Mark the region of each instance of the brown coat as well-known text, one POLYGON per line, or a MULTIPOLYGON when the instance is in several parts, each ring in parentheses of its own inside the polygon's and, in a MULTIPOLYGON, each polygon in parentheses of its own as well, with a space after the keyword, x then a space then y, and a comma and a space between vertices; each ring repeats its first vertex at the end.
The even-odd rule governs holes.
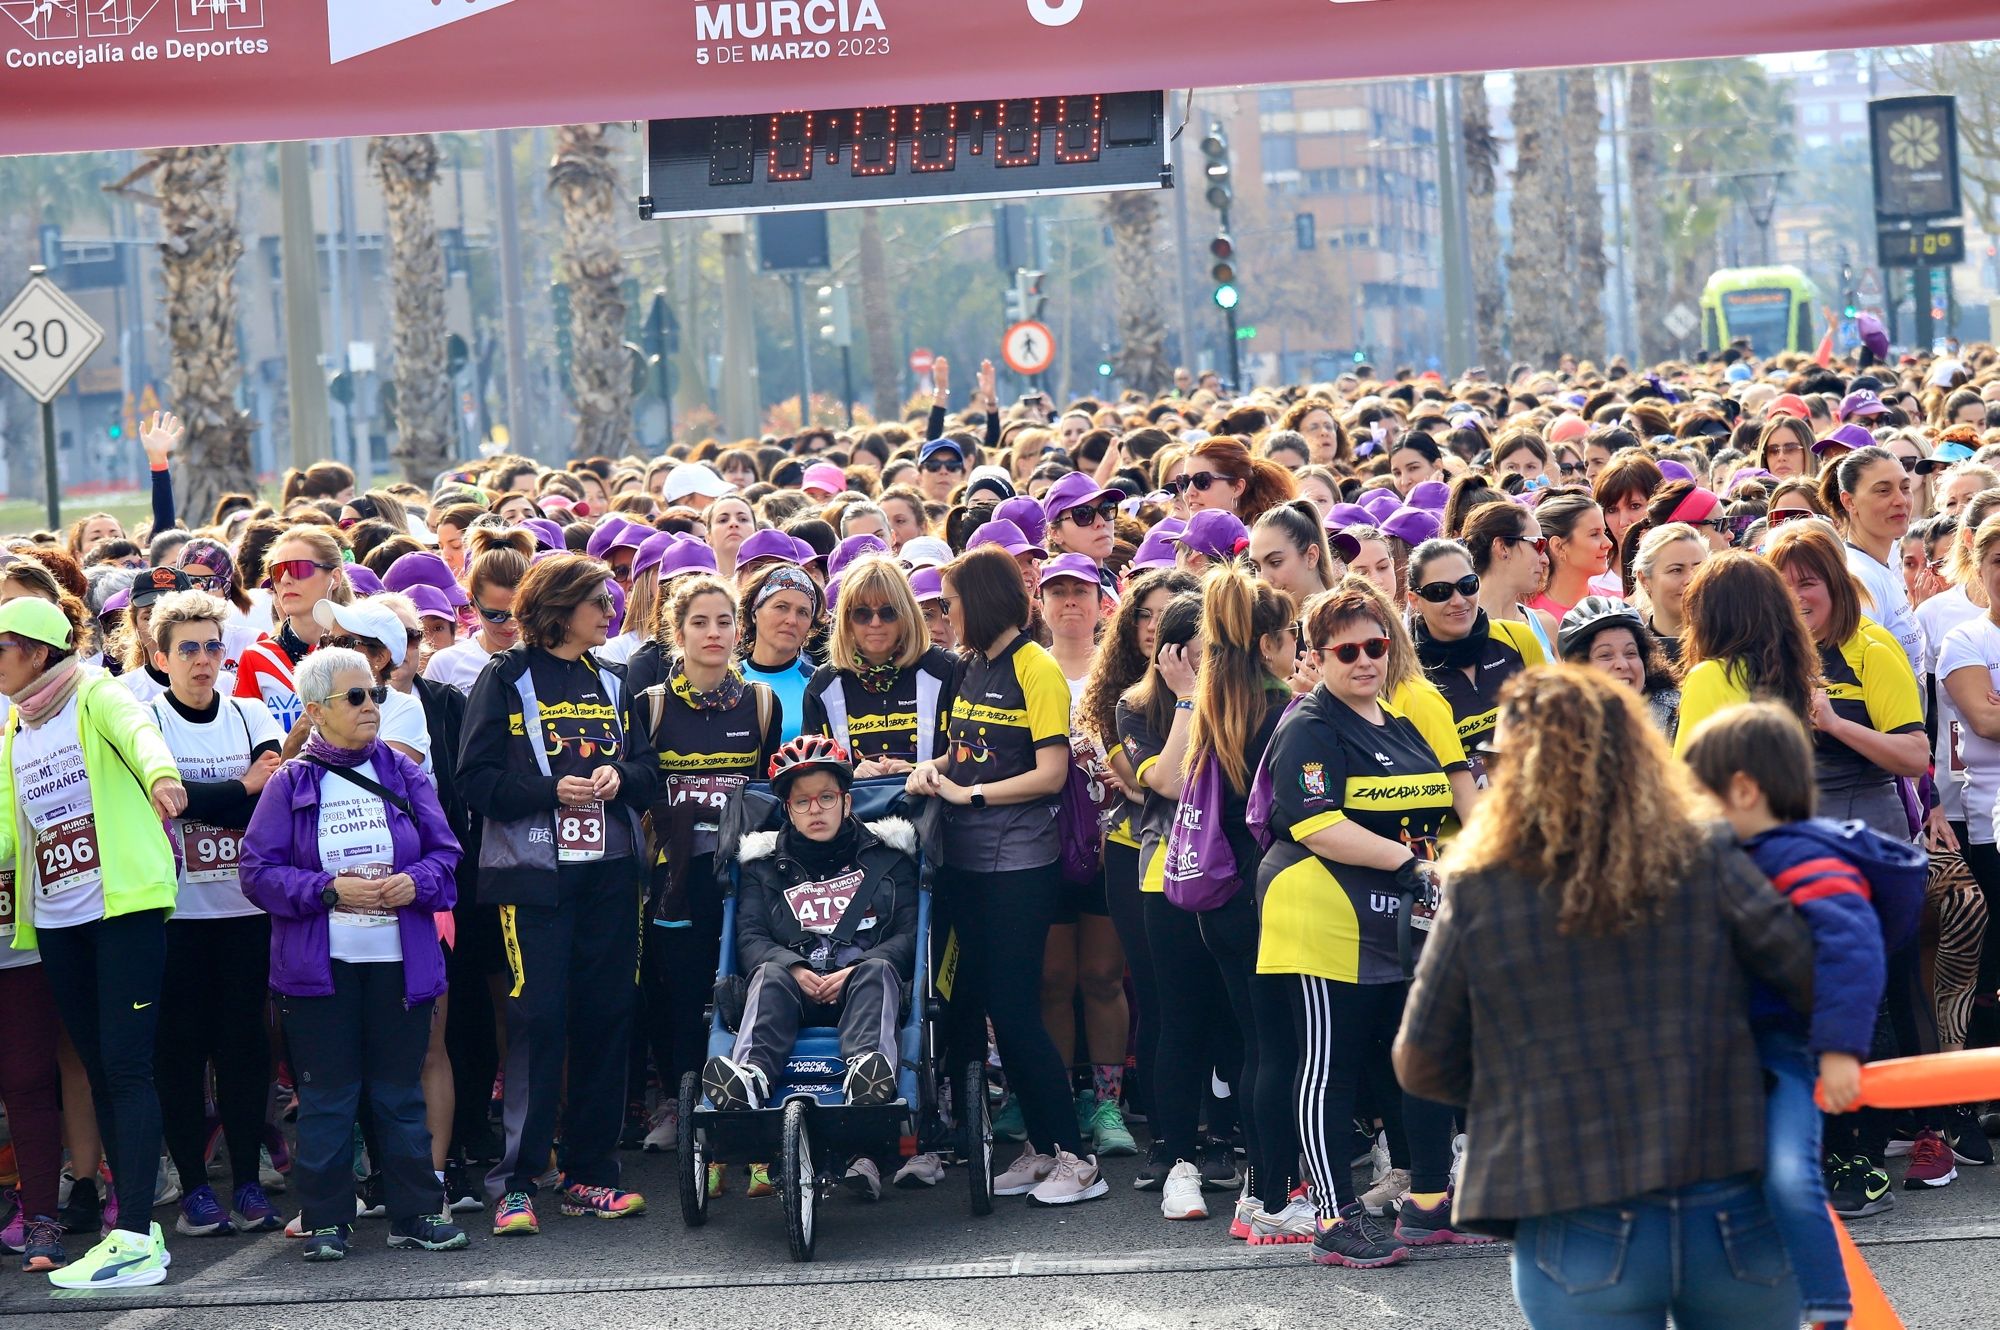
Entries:
POLYGON ((1515 1220, 1615 1202, 1654 1190, 1762 1170, 1766 1098, 1748 1018, 1748 984, 1752 974, 1769 982, 1800 1010, 1810 1010, 1813 950, 1807 926, 1721 828, 1713 831, 1691 871, 1667 899, 1659 918, 1615 937, 1559 936, 1556 898, 1514 871, 1455 877, 1419 963, 1395 1050, 1398 1075, 1411 1094, 1464 1107, 1468 1145, 1454 1213, 1460 1223, 1504 1234, 1515 1220))

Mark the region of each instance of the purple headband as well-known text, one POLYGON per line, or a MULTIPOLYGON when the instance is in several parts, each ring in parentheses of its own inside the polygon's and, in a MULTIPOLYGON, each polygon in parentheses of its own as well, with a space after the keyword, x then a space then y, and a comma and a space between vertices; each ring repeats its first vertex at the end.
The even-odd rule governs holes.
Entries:
POLYGON ((227 548, 217 541, 203 537, 197 537, 185 542, 177 565, 183 570, 192 563, 212 568, 215 578, 213 593, 226 598, 232 593, 235 581, 235 571, 233 559, 227 548))

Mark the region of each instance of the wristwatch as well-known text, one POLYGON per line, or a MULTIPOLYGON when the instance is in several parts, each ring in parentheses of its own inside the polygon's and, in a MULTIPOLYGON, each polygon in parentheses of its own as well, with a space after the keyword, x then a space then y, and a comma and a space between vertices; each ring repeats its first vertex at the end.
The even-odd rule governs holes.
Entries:
POLYGON ((339 903, 339 893, 333 885, 330 883, 322 889, 321 895, 322 903, 331 909, 339 903))
POLYGON ((983 783, 976 783, 970 789, 969 798, 970 806, 977 809, 983 809, 986 805, 986 799, 983 793, 983 783))

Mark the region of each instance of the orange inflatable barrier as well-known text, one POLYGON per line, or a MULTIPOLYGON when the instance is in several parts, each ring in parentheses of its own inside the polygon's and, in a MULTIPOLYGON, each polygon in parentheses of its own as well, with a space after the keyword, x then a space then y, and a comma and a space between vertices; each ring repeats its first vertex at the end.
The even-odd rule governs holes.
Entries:
POLYGON ((1904 1324, 1895 1311, 1840 1218, 1834 1214, 1833 1221, 1850 1289, 1853 1313, 1848 1322, 1849 1330, 1905 1330, 1904 1324))
POLYGON ((1902 1109, 1969 1103, 2000 1098, 2000 1048, 1987 1048, 1875 1062, 1862 1066, 1859 1107, 1902 1109))

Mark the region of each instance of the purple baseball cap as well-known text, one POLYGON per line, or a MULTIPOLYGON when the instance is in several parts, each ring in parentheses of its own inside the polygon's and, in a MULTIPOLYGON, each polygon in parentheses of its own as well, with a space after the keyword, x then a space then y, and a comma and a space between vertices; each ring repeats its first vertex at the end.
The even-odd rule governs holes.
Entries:
POLYGON ((915 569, 910 575, 910 582, 915 598, 919 602, 942 598, 942 573, 938 568, 926 566, 915 569))
POLYGON ((427 551, 406 554, 393 561, 381 583, 389 591, 407 592, 417 586, 428 586, 440 592, 455 607, 471 603, 441 555, 427 551))
POLYGON ((1048 519, 1040 501, 1025 495, 1002 501, 993 511, 993 520, 1010 522, 1033 542, 1038 545, 1046 543, 1048 519))
POLYGON ((608 634, 614 636, 623 632, 623 617, 626 605, 625 593, 615 580, 606 578, 606 588, 613 602, 612 618, 608 634))
POLYGON ((718 565, 714 552, 705 541, 686 533, 673 533, 675 537, 663 547, 658 565, 659 577, 664 582, 686 573, 717 573, 718 565))
POLYGON ((1668 481, 1698 481, 1698 477, 1682 463, 1676 460, 1669 458, 1660 460, 1657 464, 1664 478, 1668 481))
POLYGON ((1381 528, 1384 533, 1396 537, 1413 547, 1438 536, 1441 527, 1438 515, 1427 510, 1409 506, 1399 508, 1382 521, 1381 528))
POLYGON ((360 564, 346 564, 345 571, 350 583, 356 593, 362 596, 370 596, 381 593, 386 589, 375 573, 360 564))
POLYGON ((1333 505, 1325 517, 1324 524, 1330 531, 1356 525, 1374 525, 1376 521, 1375 515, 1359 504, 1342 502, 1333 505))
POLYGON ((518 525, 534 534, 537 545, 542 549, 550 551, 560 551, 565 549, 566 545, 562 527, 553 520, 545 518, 526 519, 518 525))
POLYGON ((426 583, 418 583, 409 587, 405 593, 422 617, 436 617, 456 622, 456 614, 453 604, 443 591, 426 583))
POLYGON ((1350 563, 1359 556, 1361 543, 1357 537, 1343 530, 1337 530, 1328 532, 1328 540, 1331 551, 1345 563, 1350 563))
POLYGON ((1176 516, 1169 515, 1162 518, 1153 529, 1164 534, 1169 537, 1175 536, 1186 529, 1187 521, 1176 516))
POLYGON ((1368 512, 1374 522, 1379 523, 1402 506, 1402 501, 1393 489, 1377 488, 1366 493, 1359 502, 1359 506, 1368 512))
POLYGON ((129 608, 131 596, 130 588, 117 591, 107 599, 97 613, 98 617, 102 618, 129 608))
POLYGON ((586 546, 586 552, 591 558, 603 559, 629 524, 623 517, 613 514, 606 517, 590 537, 586 546))
POLYGON ((797 565, 803 562, 800 551, 800 542, 776 528, 767 528, 755 532, 744 540, 738 551, 737 562, 739 570, 755 560, 774 558, 797 565))
POLYGON ((1149 532, 1139 547, 1130 566, 1134 570, 1146 571, 1156 569, 1169 569, 1175 567, 1176 555, 1174 540, 1179 531, 1167 531, 1164 523, 1149 532))
POLYGON ((643 541, 636 552, 632 568, 632 575, 635 580, 645 572, 659 567, 665 551, 681 533, 669 532, 657 532, 643 541))
POLYGON ((858 559, 870 553, 888 553, 887 544, 879 537, 872 534, 861 534, 847 537, 840 542, 828 559, 827 567, 830 580, 839 577, 846 568, 858 559))
POLYGON ((1812 450, 1816 455, 1824 456, 1831 451, 1837 449, 1857 450, 1875 445, 1874 437, 1865 426, 1853 421, 1837 426, 1827 435, 1813 443, 1812 450))
POLYGON ((1106 498, 1121 500, 1127 497, 1122 489, 1098 486, 1093 478, 1081 472, 1073 471, 1057 479, 1041 500, 1041 507, 1047 521, 1051 523, 1062 513, 1072 508, 1095 505, 1106 498))
POLYGON ((987 544, 998 545, 1011 555, 1018 556, 1026 554, 1045 559, 1047 550, 1028 539, 1019 526, 1010 520, 996 519, 984 524, 973 533, 966 545, 966 552, 987 544))
POLYGON ((1885 414, 1888 410, 1874 390, 1861 389, 1848 394, 1842 399, 1836 412, 1836 419, 1844 423, 1859 417, 1885 414))
POLYGON ((1192 517, 1184 530, 1173 538, 1175 542, 1215 560, 1225 560, 1234 557, 1248 541, 1248 529, 1234 514, 1219 510, 1203 510, 1192 517))
POLYGON ((1406 504, 1428 511, 1441 514, 1448 504, 1450 493, 1448 485, 1438 481, 1427 481, 1413 487, 1406 504))
POLYGON ((1058 554, 1043 564, 1039 574, 1039 585, 1046 585, 1053 580, 1065 577, 1085 581, 1096 587, 1100 583, 1097 564, 1085 555, 1072 553, 1058 554))
POLYGON ((1886 359, 1890 351, 1890 340, 1879 318, 1872 314, 1864 312, 1856 316, 1856 330, 1862 344, 1878 359, 1886 359))

